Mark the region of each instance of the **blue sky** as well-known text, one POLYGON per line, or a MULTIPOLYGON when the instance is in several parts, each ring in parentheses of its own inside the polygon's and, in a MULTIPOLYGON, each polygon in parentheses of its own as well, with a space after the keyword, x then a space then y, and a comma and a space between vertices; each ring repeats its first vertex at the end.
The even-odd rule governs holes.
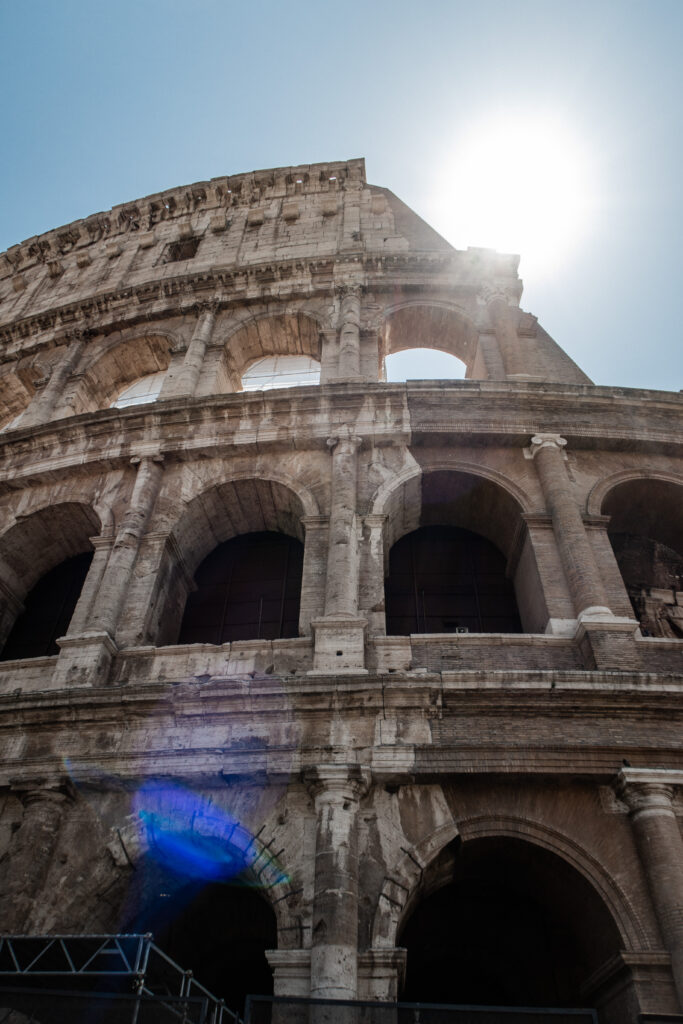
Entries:
MULTIPOLYGON (((522 303, 599 384, 682 389, 681 312, 683 25, 683 0, 561 2, 478 0, 303 2, 245 4, 207 0, 0 0, 2 127, 0 249, 77 218, 168 187, 258 168, 365 156, 369 181, 392 189, 459 248, 490 243, 462 230, 468 203, 450 173, 474 127, 492 115, 533 121, 539 111, 570 127, 590 161, 594 185, 589 213, 572 248, 543 273, 523 251, 520 271, 526 283, 522 303)), ((542 158, 546 136, 539 130, 519 153, 504 151, 495 162, 503 180, 515 162, 542 158)))

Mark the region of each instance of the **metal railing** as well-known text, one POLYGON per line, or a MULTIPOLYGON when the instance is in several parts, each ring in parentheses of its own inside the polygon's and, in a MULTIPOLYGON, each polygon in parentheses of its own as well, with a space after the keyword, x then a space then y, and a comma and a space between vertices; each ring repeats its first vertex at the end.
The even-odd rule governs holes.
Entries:
POLYGON ((489 1006, 444 1004, 298 999, 285 997, 247 996, 244 1024, 598 1024, 597 1012, 593 1009, 489 1006))
POLYGON ((131 981, 129 991, 138 996, 169 1001, 168 1010, 174 1002, 182 1016, 182 1002, 204 1005, 202 1024, 239 1024, 239 1017, 195 978, 192 971, 184 970, 154 943, 152 934, 116 934, 112 935, 59 935, 43 936, 9 935, 0 936, 0 982, 7 991, 7 985, 31 987, 39 982, 55 984, 58 980, 76 987, 87 985, 92 996, 97 992, 96 982, 100 982, 99 989, 106 988, 118 979, 131 981))

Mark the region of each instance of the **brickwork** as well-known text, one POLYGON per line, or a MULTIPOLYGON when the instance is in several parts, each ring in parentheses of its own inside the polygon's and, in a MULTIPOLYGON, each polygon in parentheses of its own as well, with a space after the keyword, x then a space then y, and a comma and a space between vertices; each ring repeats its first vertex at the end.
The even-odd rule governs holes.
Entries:
MULTIPOLYGON (((267 956, 278 994, 393 999, 416 981, 410 923, 438 892, 475 892, 482 879, 521 880, 538 877, 551 934, 576 935, 557 955, 558 998, 596 1005, 601 1024, 636 1024, 639 1014, 681 1014, 680 854, 683 640, 676 635, 683 481, 682 395, 594 386, 521 305, 517 258, 479 249, 455 251, 388 190, 367 184, 362 160, 223 177, 132 202, 17 245, 0 257, 0 638, 4 644, 38 581, 70 556, 94 553, 59 655, 0 661, 0 897, 5 927, 27 932, 119 930, 158 897, 158 822, 173 818, 177 834, 204 849, 227 846, 221 820, 249 840, 241 877, 268 903, 279 935, 267 956), (496 546, 514 590, 522 632, 387 635, 384 588, 392 545, 417 529, 468 530, 496 546), (177 644, 197 569, 218 545, 242 535, 282 533, 304 544, 298 637, 249 636, 225 644, 177 644), (385 383, 384 357, 413 346, 450 351, 466 364, 466 380, 385 383), (320 363, 320 385, 242 392, 242 375, 257 359, 308 356, 320 363), (165 375, 156 401, 113 408, 124 387, 157 372, 165 375), (632 599, 631 567, 651 553, 657 574, 639 581, 641 605, 632 599)), ((445 921, 432 918, 433 932, 449 937, 445 921)))

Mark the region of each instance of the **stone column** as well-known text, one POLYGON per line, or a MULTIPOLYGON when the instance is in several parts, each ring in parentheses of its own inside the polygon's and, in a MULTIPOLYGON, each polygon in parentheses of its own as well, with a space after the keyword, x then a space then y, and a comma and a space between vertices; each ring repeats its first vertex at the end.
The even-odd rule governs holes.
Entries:
POLYGON ((680 1004, 683 1011, 683 837, 673 809, 673 798, 676 786, 683 786, 683 770, 656 770, 625 768, 619 774, 616 784, 617 793, 628 806, 637 847, 647 880, 655 911, 666 947, 671 956, 672 970, 680 1004))
POLYGON ((368 780, 357 765, 329 764, 312 769, 306 780, 315 801, 317 820, 311 955, 311 997, 322 999, 357 999, 358 961, 358 855, 357 816, 360 800, 367 788, 368 780))
POLYGON ((133 568, 144 532, 160 488, 163 469, 163 456, 134 457, 130 462, 137 465, 137 473, 129 507, 125 514, 109 558, 92 616, 92 627, 114 637, 120 612, 124 602, 133 568))
POLYGON ((328 553, 328 516, 305 516, 301 519, 305 530, 304 553, 300 602, 299 632, 301 636, 311 636, 311 622, 324 606, 326 583, 326 568, 328 553))
MULTIPOLYGON (((130 504, 104 566, 106 545, 96 555, 96 572, 103 569, 96 593, 82 617, 78 608, 78 622, 87 621, 86 630, 77 636, 72 628, 67 636, 58 640, 60 652, 54 678, 56 686, 93 685, 106 685, 111 664, 117 649, 114 639, 122 610, 127 596, 133 569, 147 524, 160 488, 163 456, 133 457, 130 462, 138 467, 130 504)), ((87 592, 83 597, 85 603, 88 597, 87 592)))
POLYGON ((357 614, 358 596, 358 543, 356 534, 357 454, 363 439, 352 435, 347 426, 338 436, 329 438, 327 442, 332 454, 331 504, 325 599, 325 616, 353 616, 357 614))
POLYGON ((528 376, 529 368, 524 366, 517 329, 518 308, 509 305, 507 298, 503 293, 494 291, 486 296, 488 312, 495 334, 506 377, 528 376))
POLYGON ((360 375, 360 335, 361 313, 361 287, 356 285, 341 288, 339 293, 341 298, 338 366, 337 377, 345 379, 358 379, 360 375))
POLYGON ((357 669, 364 671, 364 644, 366 620, 358 615, 359 551, 357 531, 358 527, 356 512, 358 451, 362 439, 353 435, 347 426, 337 436, 329 438, 327 443, 332 452, 331 507, 329 522, 324 618, 311 620, 315 636, 314 671, 334 671, 351 672, 357 669))
POLYGON ((215 300, 198 306, 198 319, 190 342, 187 348, 183 362, 177 374, 169 377, 160 397, 164 398, 183 397, 192 397, 195 393, 201 372, 206 350, 211 341, 218 305, 215 300))
POLYGON ((584 525, 566 470, 562 449, 568 442, 558 434, 537 434, 532 437, 530 452, 535 462, 547 509, 552 518, 553 528, 577 617, 588 613, 611 617, 610 609, 606 606, 606 596, 584 525))
POLYGON ((68 636, 79 635, 88 629, 90 625, 90 614, 100 588, 114 541, 114 536, 97 536, 89 539, 94 549, 94 554, 75 609, 68 628, 68 636))
POLYGON ((17 794, 23 805, 23 817, 19 828, 13 836, 10 847, 4 889, 0 898, 0 918, 3 932, 18 934, 26 931, 35 901, 42 891, 57 843, 62 816, 67 799, 62 789, 38 785, 34 788, 20 789, 17 794))
POLYGON ((67 382, 79 363, 86 343, 87 335, 84 330, 75 330, 69 336, 69 342, 67 350, 60 361, 54 369, 46 385, 37 395, 21 417, 21 427, 27 427, 48 422, 51 418, 64 393, 67 382))

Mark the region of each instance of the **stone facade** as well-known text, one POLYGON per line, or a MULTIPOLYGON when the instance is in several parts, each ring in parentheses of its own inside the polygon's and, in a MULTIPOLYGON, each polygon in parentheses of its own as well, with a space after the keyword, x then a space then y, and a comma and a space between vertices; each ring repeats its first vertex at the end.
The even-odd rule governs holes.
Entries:
POLYGON ((388 190, 367 184, 361 159, 220 178, 146 198, 13 246, 0 260, 0 642, 8 641, 37 583, 66 560, 91 552, 92 560, 57 653, 0 660, 0 863, 3 930, 16 933, 109 932, 152 921, 180 959, 191 936, 200 962, 223 958, 204 980, 237 973, 287 996, 595 1006, 602 1024, 683 1018, 683 755, 681 740, 683 669, 683 404, 680 394, 595 386, 521 306, 517 258, 479 249, 454 250, 388 190), (500 553, 522 631, 387 632, 385 585, 392 548, 402 537, 438 526, 483 537, 500 553), (298 635, 178 644, 182 619, 200 564, 229 539, 268 532, 303 543, 298 635), (454 354, 468 367, 465 380, 384 382, 384 357, 410 347, 433 347, 454 354), (242 392, 242 374, 256 359, 304 355, 320 363, 320 386, 242 392), (170 834, 219 865, 203 898, 194 872, 174 861, 159 838, 170 834), (129 384, 165 372, 157 401, 120 408, 111 405, 129 384), (225 850, 240 861, 240 886, 226 884, 225 850), (169 906, 183 917, 174 934, 169 906))

